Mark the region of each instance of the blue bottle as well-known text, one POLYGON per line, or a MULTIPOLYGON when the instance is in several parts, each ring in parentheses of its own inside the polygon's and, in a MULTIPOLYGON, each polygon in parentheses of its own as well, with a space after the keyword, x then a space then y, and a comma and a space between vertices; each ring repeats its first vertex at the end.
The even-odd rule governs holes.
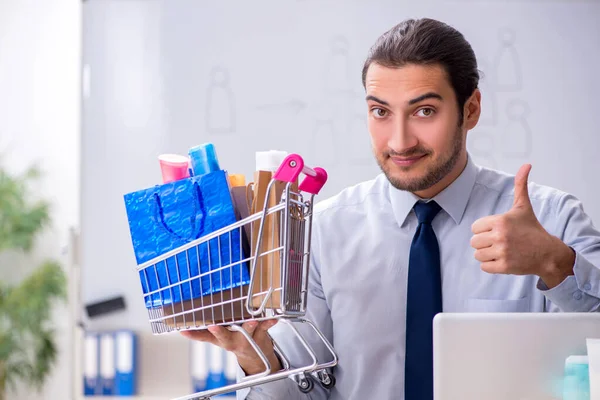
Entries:
POLYGON ((211 172, 220 170, 219 162, 216 153, 215 146, 211 143, 205 143, 191 148, 188 152, 190 159, 192 176, 200 176, 211 172))
POLYGON ((588 363, 588 356, 569 356, 565 362, 565 367, 563 389, 563 400, 590 400, 589 364, 588 363))

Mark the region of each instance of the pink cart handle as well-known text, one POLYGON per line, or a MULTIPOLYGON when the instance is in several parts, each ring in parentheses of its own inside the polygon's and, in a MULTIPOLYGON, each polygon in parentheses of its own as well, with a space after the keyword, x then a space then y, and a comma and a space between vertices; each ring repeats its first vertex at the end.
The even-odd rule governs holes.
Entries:
POLYGON ((326 182, 328 177, 326 172, 323 168, 317 167, 314 169, 304 165, 304 161, 300 155, 296 154, 289 154, 284 160, 274 175, 273 178, 280 181, 288 182, 292 182, 296 181, 301 173, 307 175, 299 185, 299 190, 316 195, 317 195, 326 182))

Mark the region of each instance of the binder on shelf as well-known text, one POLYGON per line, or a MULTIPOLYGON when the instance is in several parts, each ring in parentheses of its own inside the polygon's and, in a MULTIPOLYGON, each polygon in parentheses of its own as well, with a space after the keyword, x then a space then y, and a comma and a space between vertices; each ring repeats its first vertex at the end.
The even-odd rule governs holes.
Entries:
POLYGON ((207 389, 208 371, 208 348, 209 344, 204 342, 192 341, 190 343, 191 348, 190 367, 190 371, 193 389, 194 392, 200 392, 207 389))
POLYGON ((137 394, 137 366, 138 362, 137 357, 137 352, 138 341, 137 336, 133 331, 127 330, 119 330, 114 333, 115 353, 115 373, 114 394, 118 396, 128 396, 137 394))
POLYGON ((237 359, 234 353, 226 351, 226 361, 225 374, 228 384, 232 384, 236 382, 237 376, 237 371, 239 367, 237 359))
MULTIPOLYGON (((228 385, 235 384, 237 380, 237 374, 239 366, 237 359, 234 353, 226 351, 225 354, 226 361, 225 368, 225 377, 228 385)), ((236 391, 225 394, 226 397, 236 397, 236 391)))
POLYGON ((113 395, 115 387, 115 349, 114 336, 113 332, 103 332, 99 334, 100 345, 99 347, 100 377, 101 395, 113 395))
POLYGON ((225 352, 220 347, 210 344, 209 343, 208 352, 208 370, 207 389, 213 389, 222 387, 227 384, 224 367, 225 367, 225 352))
POLYGON ((84 396, 92 396, 101 394, 100 375, 100 367, 99 352, 100 350, 99 337, 98 333, 86 331, 84 336, 83 363, 83 378, 84 396))

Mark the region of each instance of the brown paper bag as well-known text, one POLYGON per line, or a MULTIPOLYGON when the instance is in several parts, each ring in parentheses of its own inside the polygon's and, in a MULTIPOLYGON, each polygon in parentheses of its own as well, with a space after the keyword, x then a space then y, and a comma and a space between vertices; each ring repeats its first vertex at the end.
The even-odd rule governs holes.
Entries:
POLYGON ((216 324, 229 322, 230 323, 251 317, 246 308, 246 302, 248 290, 248 285, 225 290, 188 301, 177 302, 172 305, 166 305, 162 307, 162 313, 165 318, 163 321, 167 326, 175 328, 182 328, 216 324), (185 314, 172 317, 171 316, 185 311, 185 314), (225 304, 208 307, 212 304, 219 304, 224 302, 225 304))
MULTIPOLYGON (((253 299, 252 306, 259 307, 264 300, 266 294, 258 295, 258 293, 265 292, 272 288, 277 291, 272 293, 266 305, 267 308, 281 308, 281 263, 282 259, 280 250, 272 253, 260 256, 257 261, 253 289, 253 299)), ((273 207, 280 203, 282 196, 287 184, 286 182, 275 181, 269 193, 266 193, 273 174, 268 171, 256 171, 252 188, 253 194, 253 199, 251 207, 251 214, 264 211, 265 200, 268 196, 267 208, 273 207)), ((281 229, 285 209, 267 216, 263 228, 261 244, 258 254, 274 249, 282 245, 283 241, 281 229)), ((252 255, 256 256, 256 249, 259 239, 260 219, 252 224, 252 232, 251 249, 252 255)), ((295 181, 290 190, 298 192, 298 185, 295 181)))
MULTIPOLYGON (((248 195, 252 193, 248 190, 246 186, 231 187, 231 194, 237 222, 241 221, 250 215, 251 199, 248 199, 248 195)), ((250 224, 245 224, 241 230, 242 236, 242 248, 244 257, 248 257, 250 254, 251 226, 250 224)))
MULTIPOLYGON (((281 287, 280 262, 281 258, 279 252, 275 252, 270 254, 260 256, 257 260, 252 295, 252 306, 259 307, 265 299, 265 294, 259 296, 258 293, 265 292, 270 288, 277 289, 281 287)), ((257 255, 257 245, 260 239, 261 245, 258 251, 258 255, 267 251, 278 247, 280 242, 279 231, 279 214, 275 213, 267 216, 264 222, 262 234, 263 235, 259 236, 261 221, 259 220, 252 223, 251 246, 251 253, 253 257, 257 255)), ((275 187, 267 194, 267 189, 272 177, 272 173, 268 171, 257 171, 254 176, 253 189, 253 198, 251 209, 252 214, 264 211, 265 201, 267 199, 267 208, 274 207, 277 203, 277 197, 275 187)), ((278 308, 280 303, 280 291, 272 293, 266 307, 270 308, 278 308)))

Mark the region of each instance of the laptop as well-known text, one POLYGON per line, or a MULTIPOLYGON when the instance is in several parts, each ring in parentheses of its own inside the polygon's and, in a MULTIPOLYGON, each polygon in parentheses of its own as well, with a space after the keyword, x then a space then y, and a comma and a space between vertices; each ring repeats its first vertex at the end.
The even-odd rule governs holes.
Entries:
POLYGON ((587 355, 586 338, 600 338, 600 314, 596 313, 440 313, 434 319, 434 400, 562 400, 562 385, 566 358, 572 355, 587 355))

